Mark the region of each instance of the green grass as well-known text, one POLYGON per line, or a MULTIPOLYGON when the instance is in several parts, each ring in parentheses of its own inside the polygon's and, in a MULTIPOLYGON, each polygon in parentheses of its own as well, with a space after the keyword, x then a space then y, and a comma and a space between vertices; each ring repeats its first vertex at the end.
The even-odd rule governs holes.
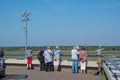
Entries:
POLYGON ((107 80, 106 76, 104 75, 106 74, 102 75, 102 80, 107 80))
MULTIPOLYGON (((101 78, 102 76, 102 80, 109 80, 107 79, 105 74, 102 74, 101 78)), ((95 75, 97 73, 94 71, 89 71, 88 74, 95 75)))

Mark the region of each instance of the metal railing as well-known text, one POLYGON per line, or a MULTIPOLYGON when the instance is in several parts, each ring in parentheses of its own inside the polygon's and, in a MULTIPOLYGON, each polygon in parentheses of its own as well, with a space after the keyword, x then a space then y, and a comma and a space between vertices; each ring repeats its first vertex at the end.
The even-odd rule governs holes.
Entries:
MULTIPOLYGON (((25 57, 27 56, 23 53, 24 54, 20 53, 21 54, 13 53, 7 54, 9 53, 5 54, 4 58, 5 56, 6 60, 7 58, 11 58, 18 59, 19 60, 27 58, 25 57)), ((62 55, 62 60, 66 60, 70 61, 71 59, 71 55, 69 54, 62 54, 61 57, 62 55)), ((96 61, 97 59, 97 54, 89 54, 88 57, 89 59, 91 57, 92 60, 92 56, 93 57, 96 57, 94 58, 93 59, 95 59, 96 58, 96 61)), ((33 56, 33 59, 37 59, 37 55, 39 54, 35 53, 31 56, 33 56)), ((102 56, 101 55, 101 57, 102 57, 102 56)))
POLYGON ((103 55, 105 58, 106 59, 104 63, 103 62, 103 67, 108 79, 109 80, 120 80, 120 58, 119 58, 115 56, 113 56, 109 54, 110 55, 103 55))

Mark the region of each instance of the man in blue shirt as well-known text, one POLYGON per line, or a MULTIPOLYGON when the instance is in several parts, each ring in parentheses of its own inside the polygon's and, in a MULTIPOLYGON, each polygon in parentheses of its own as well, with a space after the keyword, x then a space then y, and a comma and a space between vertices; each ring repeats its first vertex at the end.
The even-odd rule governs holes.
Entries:
POLYGON ((78 73, 78 57, 79 51, 78 53, 77 47, 74 46, 72 50, 71 49, 72 61, 72 73, 76 73, 74 72, 78 73))

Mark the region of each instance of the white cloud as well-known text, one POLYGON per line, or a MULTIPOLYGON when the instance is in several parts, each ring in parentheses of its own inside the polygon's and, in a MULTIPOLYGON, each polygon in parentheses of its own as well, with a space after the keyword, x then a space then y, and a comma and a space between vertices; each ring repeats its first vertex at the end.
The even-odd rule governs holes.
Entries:
POLYGON ((46 8, 50 8, 52 4, 53 3, 49 0, 41 0, 42 6, 42 7, 46 8))

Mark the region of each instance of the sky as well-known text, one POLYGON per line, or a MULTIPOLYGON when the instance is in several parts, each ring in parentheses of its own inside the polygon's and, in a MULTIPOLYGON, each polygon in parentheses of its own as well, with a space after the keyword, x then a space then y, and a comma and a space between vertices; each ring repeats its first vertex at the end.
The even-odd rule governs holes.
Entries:
POLYGON ((25 29, 24 31, 25 22, 22 22, 22 14, 26 11, 30 12, 30 21, 28 21, 27 30, 28 30, 27 34, 28 38, 27 37, 28 45, 31 46, 47 46, 62 45, 66 46, 81 45, 86 45, 90 46, 94 45, 115 46, 119 46, 120 44, 120 0, 0 0, 0 46, 24 46, 26 45, 25 38, 25 29))

